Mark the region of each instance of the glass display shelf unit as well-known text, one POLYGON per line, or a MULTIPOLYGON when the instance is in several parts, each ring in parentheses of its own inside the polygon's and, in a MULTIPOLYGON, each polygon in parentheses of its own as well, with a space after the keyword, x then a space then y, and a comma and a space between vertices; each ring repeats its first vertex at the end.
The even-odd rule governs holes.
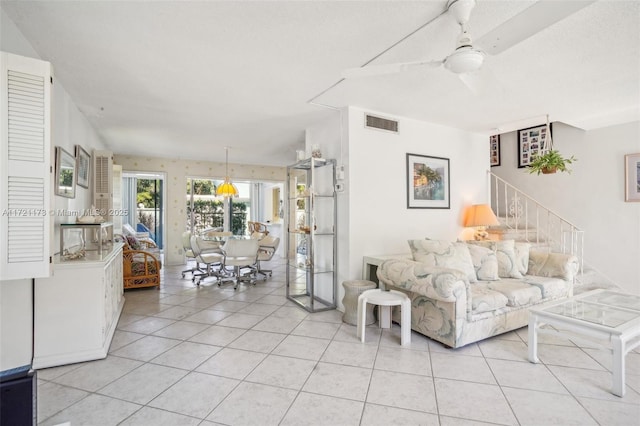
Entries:
POLYGON ((113 234, 113 224, 110 222, 102 223, 70 223, 60 224, 60 246, 59 259, 63 262, 77 260, 101 260, 113 250, 114 239, 113 234))
POLYGON ((337 255, 336 223, 337 215, 335 187, 336 181, 335 160, 311 157, 287 167, 287 178, 285 191, 287 198, 285 219, 287 227, 285 242, 285 250, 287 258, 286 291, 287 298, 293 301, 308 311, 313 312, 335 309, 337 289, 337 255))

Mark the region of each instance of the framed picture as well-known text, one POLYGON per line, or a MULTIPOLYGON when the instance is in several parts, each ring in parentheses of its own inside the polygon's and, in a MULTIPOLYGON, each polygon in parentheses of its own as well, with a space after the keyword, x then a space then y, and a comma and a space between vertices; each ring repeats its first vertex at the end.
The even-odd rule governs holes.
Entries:
POLYGON ((501 155, 500 152, 500 135, 493 135, 489 137, 489 141, 490 149, 489 148, 490 156, 490 167, 496 166, 500 166, 501 155))
POLYGON ((450 182, 449 159, 408 153, 406 156, 407 166, 407 208, 419 208, 450 209, 450 182))
POLYGON ((630 202, 640 202, 640 152, 635 154, 631 154, 625 155, 625 201, 630 202))
POLYGON ((75 149, 77 176, 77 185, 85 188, 89 188, 89 176, 90 170, 91 158, 90 154, 79 145, 75 145, 75 149))
POLYGON ((552 134, 552 124, 550 125, 548 131, 546 124, 545 124, 525 129, 518 130, 518 167, 521 168, 529 166, 535 156, 546 149, 550 141, 552 134))
POLYGON ((55 148, 55 193, 60 196, 70 198, 75 198, 75 190, 77 173, 76 172, 76 161, 75 157, 61 147, 57 146, 55 148))

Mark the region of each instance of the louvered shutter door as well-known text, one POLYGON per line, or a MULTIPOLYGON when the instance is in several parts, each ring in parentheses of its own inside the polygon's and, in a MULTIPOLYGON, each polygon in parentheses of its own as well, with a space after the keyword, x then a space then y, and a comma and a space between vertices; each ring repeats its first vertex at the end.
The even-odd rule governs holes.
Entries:
POLYGON ((93 174, 94 178, 93 205, 99 210, 106 221, 111 221, 112 218, 110 213, 113 208, 113 182, 112 178, 113 160, 113 153, 109 151, 103 151, 93 150, 94 172, 93 174))
POLYGON ((50 256, 50 244, 52 220, 51 210, 51 145, 50 141, 51 101, 51 67, 48 62, 0 52, 0 96, 1 100, 0 111, 0 253, 0 280, 48 277, 51 269, 50 256))

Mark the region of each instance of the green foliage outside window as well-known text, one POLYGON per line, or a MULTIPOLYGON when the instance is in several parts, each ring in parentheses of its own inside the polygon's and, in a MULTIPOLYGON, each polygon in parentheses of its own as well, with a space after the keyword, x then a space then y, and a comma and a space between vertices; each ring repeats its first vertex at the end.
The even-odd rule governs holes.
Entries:
MULTIPOLYGON (((224 224, 224 205, 222 200, 216 200, 196 199, 193 203, 194 225, 194 232, 199 233, 208 228, 222 228, 224 224)), ((242 235, 245 233, 247 216, 247 203, 243 202, 232 202, 232 217, 230 229, 234 235, 242 235)), ((190 201, 187 199, 187 216, 191 217, 192 210, 190 201)))
POLYGON ((145 208, 152 208, 156 207, 156 200, 159 195, 158 193, 161 189, 161 185, 159 184, 159 180, 153 179, 137 179, 137 194, 136 201, 138 205, 142 203, 145 208))

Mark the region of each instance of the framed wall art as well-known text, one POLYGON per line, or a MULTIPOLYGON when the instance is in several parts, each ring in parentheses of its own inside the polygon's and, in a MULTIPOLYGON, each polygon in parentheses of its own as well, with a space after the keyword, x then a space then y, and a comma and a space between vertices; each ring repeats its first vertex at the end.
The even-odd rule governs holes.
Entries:
POLYGON ((546 150, 552 134, 552 126, 551 124, 547 130, 547 124, 536 126, 524 129, 518 130, 518 167, 521 168, 529 166, 533 159, 531 158, 546 150))
POLYGON ((446 209, 450 209, 450 179, 449 160, 450 159, 406 153, 407 171, 407 208, 423 208, 446 209))
POLYGON ((90 154, 79 145, 75 145, 75 149, 77 176, 77 185, 85 188, 89 188, 89 183, 91 158, 90 154))
POLYGON ((631 154, 625 155, 625 201, 630 202, 640 202, 640 153, 631 154))
POLYGON ((77 174, 76 171, 76 161, 75 157, 61 147, 57 146, 55 148, 55 193, 60 196, 70 198, 75 198, 75 190, 77 174))
POLYGON ((500 150, 500 135, 493 135, 489 137, 490 166, 492 167, 496 166, 500 166, 501 155, 500 150))

